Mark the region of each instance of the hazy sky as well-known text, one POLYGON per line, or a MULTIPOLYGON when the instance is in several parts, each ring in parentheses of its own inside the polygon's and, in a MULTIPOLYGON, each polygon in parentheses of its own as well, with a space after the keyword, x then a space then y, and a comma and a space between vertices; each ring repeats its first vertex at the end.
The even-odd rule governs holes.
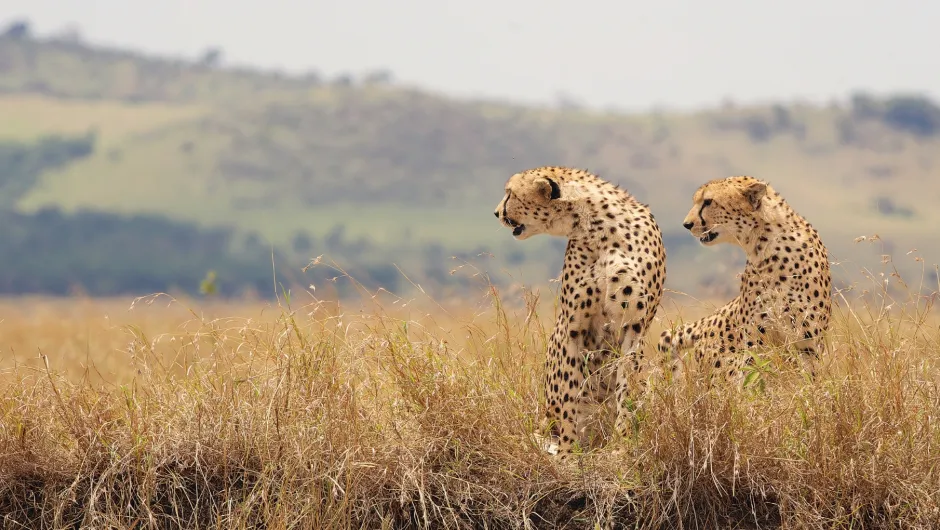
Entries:
POLYGON ((553 101, 560 92, 593 106, 615 106, 626 109, 715 105, 728 96, 738 101, 844 98, 857 88, 875 92, 916 91, 940 98, 940 2, 925 0, 791 0, 787 1, 757 0, 564 1, 556 0, 345 0, 0 0, 0 24, 21 16, 29 19, 40 35, 75 25, 88 42, 114 44, 145 51, 194 57, 209 46, 221 46, 228 62, 299 71, 314 69, 330 75, 387 67, 403 82, 456 95, 484 96, 535 102, 553 101))

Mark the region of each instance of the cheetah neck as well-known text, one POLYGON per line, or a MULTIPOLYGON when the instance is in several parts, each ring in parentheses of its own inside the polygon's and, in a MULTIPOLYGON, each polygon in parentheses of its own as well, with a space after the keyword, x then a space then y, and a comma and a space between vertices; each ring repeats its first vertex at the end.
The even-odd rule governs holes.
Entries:
POLYGON ((571 202, 571 214, 574 218, 568 238, 572 240, 591 241, 597 240, 595 244, 596 248, 605 248, 611 245, 612 241, 621 239, 625 229, 624 222, 633 222, 634 212, 638 206, 634 198, 623 190, 607 183, 597 182, 576 189, 577 196, 571 202), (615 192, 606 197, 597 195, 596 191, 592 187, 615 192), (617 228, 612 233, 611 228, 617 228))
POLYGON ((757 263, 776 252, 775 248, 779 245, 781 238, 793 235, 798 237, 800 233, 799 226, 795 221, 798 217, 793 209, 776 193, 764 207, 761 219, 753 229, 745 235, 742 245, 746 253, 748 262, 757 263))

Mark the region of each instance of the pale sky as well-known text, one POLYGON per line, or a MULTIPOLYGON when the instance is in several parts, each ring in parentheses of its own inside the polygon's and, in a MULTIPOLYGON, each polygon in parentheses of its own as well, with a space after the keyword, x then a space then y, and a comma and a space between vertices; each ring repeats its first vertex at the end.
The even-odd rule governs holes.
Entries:
POLYGON ((740 102, 844 99, 857 88, 877 93, 914 90, 940 100, 940 2, 925 0, 789 0, 679 0, 643 1, 479 0, 460 2, 449 0, 0 0, 0 24, 26 17, 41 36, 74 25, 89 43, 120 45, 150 52, 195 58, 210 45, 222 48, 227 62, 298 72, 314 69, 331 76, 346 72, 357 74, 376 69, 390 69, 401 82, 452 95, 495 98, 537 103, 553 101, 560 92, 591 106, 641 110, 653 107, 685 108, 717 105, 727 97, 740 102))

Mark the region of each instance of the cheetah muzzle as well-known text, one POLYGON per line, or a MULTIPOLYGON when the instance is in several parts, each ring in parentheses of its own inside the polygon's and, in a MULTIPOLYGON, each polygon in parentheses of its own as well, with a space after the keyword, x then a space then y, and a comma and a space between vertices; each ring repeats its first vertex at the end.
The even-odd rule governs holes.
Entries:
POLYGON ((504 204, 501 213, 498 209, 494 214, 501 222, 505 226, 512 228, 512 232, 513 236, 518 238, 525 230, 525 225, 510 218, 506 215, 506 205, 504 204), (500 215, 502 213, 502 218, 500 215))

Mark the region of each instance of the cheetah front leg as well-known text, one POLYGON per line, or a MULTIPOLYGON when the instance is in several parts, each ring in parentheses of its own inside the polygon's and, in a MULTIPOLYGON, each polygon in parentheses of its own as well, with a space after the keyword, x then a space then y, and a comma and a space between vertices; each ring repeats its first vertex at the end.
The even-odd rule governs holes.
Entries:
POLYGON ((825 327, 829 317, 824 312, 820 312, 813 301, 805 302, 802 298, 791 294, 789 298, 789 304, 792 322, 791 323, 792 329, 796 330, 793 340, 799 365, 803 372, 807 374, 811 381, 815 381, 817 376, 817 364, 825 348, 825 343, 819 331, 820 327, 825 327))
POLYGON ((596 334, 587 321, 570 323, 568 334, 557 345, 559 355, 552 355, 546 381, 548 404, 546 419, 550 422, 553 442, 548 451, 564 456, 573 451, 576 444, 581 447, 583 441, 581 432, 592 410, 593 398, 598 392, 593 386, 592 367, 600 362, 595 357, 605 352, 597 350, 595 338, 596 334))
MULTIPOLYGON (((728 347, 734 345, 734 339, 731 335, 739 334, 738 326, 732 326, 735 316, 739 315, 741 302, 739 297, 735 297, 712 314, 686 324, 675 330, 666 330, 662 332, 656 348, 661 354, 670 356, 670 360, 673 364, 672 374, 674 380, 682 375, 685 363, 682 362, 682 352, 687 350, 694 351, 694 364, 719 360, 720 356, 729 354, 728 347)), ((722 368, 719 364, 716 368, 722 368)))
POLYGON ((643 278, 644 269, 628 257, 623 255, 612 255, 607 265, 607 287, 605 301, 605 313, 612 320, 605 324, 618 336, 617 347, 623 353, 617 361, 616 372, 615 397, 617 404, 617 416, 615 427, 618 434, 622 436, 626 434, 632 416, 634 403, 646 390, 646 379, 642 374, 648 363, 644 360, 643 346, 648 326, 659 305, 659 297, 652 294, 646 287, 647 283, 643 278))
POLYGON ((641 370, 642 350, 644 342, 642 328, 637 332, 632 324, 624 328, 624 355, 618 360, 616 373, 615 396, 617 404, 615 430, 619 436, 623 437, 628 434, 633 423, 632 419, 636 401, 646 390, 646 379, 640 376, 641 370))

